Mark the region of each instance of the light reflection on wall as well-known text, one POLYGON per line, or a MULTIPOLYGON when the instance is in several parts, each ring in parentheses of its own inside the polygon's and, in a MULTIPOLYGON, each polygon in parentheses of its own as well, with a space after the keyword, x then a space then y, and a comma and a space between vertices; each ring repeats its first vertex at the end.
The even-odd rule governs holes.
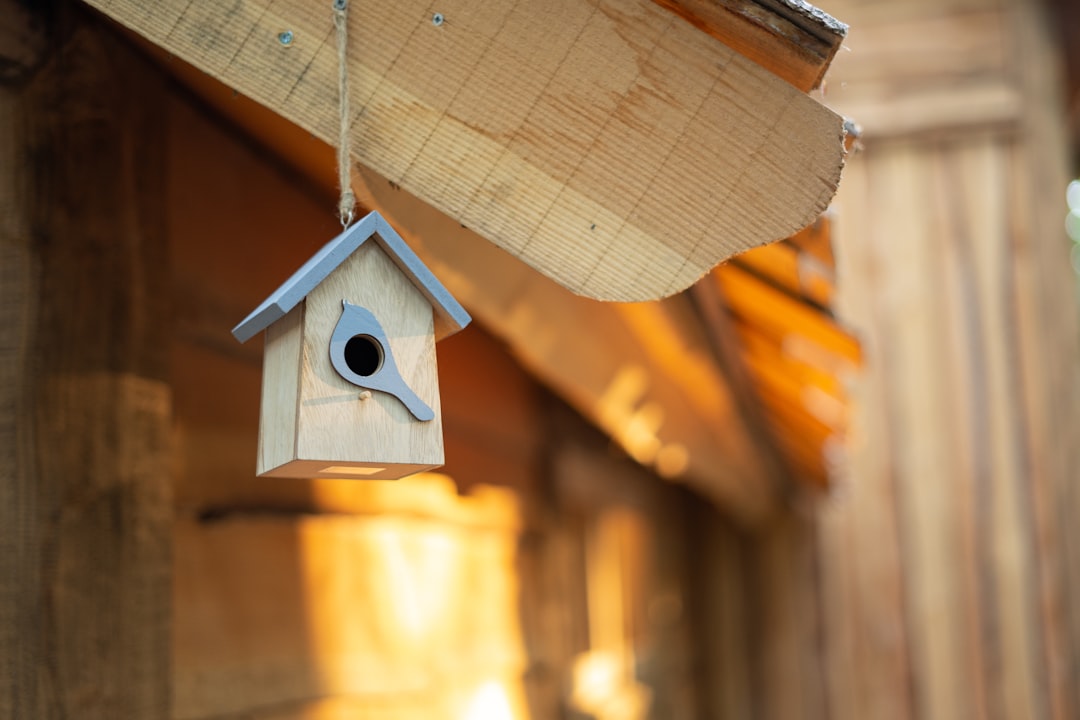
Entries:
POLYGON ((597 406, 600 423, 633 459, 646 466, 652 465, 662 477, 671 479, 679 476, 686 471, 690 460, 686 447, 678 443, 665 444, 658 436, 665 420, 665 410, 659 403, 645 400, 649 384, 648 374, 644 367, 628 364, 619 370, 598 402, 597 406))
POLYGON ((503 685, 495 681, 490 681, 481 685, 475 693, 461 720, 514 720, 524 716, 513 712, 510 699, 503 685))
POLYGON ((520 509, 512 491, 483 486, 467 496, 459 496, 451 478, 429 474, 390 483, 354 481, 322 481, 312 484, 322 506, 338 513, 306 517, 299 526, 300 560, 309 661, 317 676, 318 694, 361 708, 372 707, 401 718, 442 717, 464 720, 525 720, 529 718, 522 685, 527 662, 520 620, 516 558, 521 526, 520 509))

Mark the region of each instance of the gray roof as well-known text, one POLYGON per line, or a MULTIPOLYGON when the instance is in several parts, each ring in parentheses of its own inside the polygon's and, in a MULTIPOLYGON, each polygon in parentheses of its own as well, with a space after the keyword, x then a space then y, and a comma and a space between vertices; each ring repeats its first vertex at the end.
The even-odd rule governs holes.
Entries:
POLYGON ((264 301, 246 318, 233 329, 232 333, 238 341, 245 342, 284 316, 303 300, 308 294, 368 239, 373 238, 431 304, 435 313, 436 340, 458 332, 470 323, 471 317, 422 262, 419 258, 379 213, 371 212, 324 246, 264 301))

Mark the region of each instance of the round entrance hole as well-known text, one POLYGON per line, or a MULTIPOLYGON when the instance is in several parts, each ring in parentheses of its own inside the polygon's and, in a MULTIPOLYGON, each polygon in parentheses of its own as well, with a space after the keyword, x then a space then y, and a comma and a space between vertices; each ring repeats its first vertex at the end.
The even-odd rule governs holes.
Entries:
POLYGON ((362 377, 369 377, 380 369, 383 361, 383 351, 379 342, 374 338, 368 335, 356 335, 348 340, 344 349, 344 362, 351 371, 362 377))

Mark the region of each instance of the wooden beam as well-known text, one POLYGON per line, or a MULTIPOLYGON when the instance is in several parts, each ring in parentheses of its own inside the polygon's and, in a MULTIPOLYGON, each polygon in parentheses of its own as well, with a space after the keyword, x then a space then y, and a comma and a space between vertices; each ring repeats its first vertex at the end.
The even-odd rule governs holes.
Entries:
MULTIPOLYGON (((436 26, 426 0, 392 3, 357 3, 350 12, 353 146, 358 162, 579 294, 606 300, 650 300, 682 290, 730 254, 785 237, 810 223, 824 210, 836 190, 844 155, 842 118, 780 78, 647 0, 617 3, 565 0, 558 9, 544 3, 449 1, 438 9, 445 21, 436 26)), ((226 7, 213 0, 164 0, 149 6, 139 0, 90 0, 90 4, 169 51, 325 140, 336 137, 338 125, 337 63, 328 4, 253 0, 226 7)))
POLYGON ((788 0, 653 0, 658 4, 669 9, 703 31, 721 41, 804 92, 809 92, 820 85, 833 58, 843 42, 847 32, 847 26, 807 3, 788 0))
POLYGON ((763 332, 783 343, 801 340, 807 341, 835 356, 856 364, 861 360, 861 347, 856 339, 833 322, 823 317, 819 311, 774 289, 766 283, 740 267, 729 264, 713 275, 714 282, 720 287, 734 316, 753 323, 763 332))
POLYGON ((66 3, 47 4, 62 17, 65 35, 51 34, 47 63, 23 77, 17 89, 0 86, 0 578, 0 716, 27 718, 170 718, 170 579, 172 517, 170 499, 170 392, 167 380, 167 257, 164 227, 162 81, 151 66, 108 29, 66 3))

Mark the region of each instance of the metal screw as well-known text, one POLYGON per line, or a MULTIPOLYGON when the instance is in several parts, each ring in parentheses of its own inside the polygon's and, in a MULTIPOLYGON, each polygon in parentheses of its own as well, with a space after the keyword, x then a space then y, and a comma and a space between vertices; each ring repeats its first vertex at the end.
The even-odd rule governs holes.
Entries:
POLYGON ((279 41, 282 45, 287 47, 291 45, 294 39, 294 33, 290 30, 286 30, 279 33, 277 37, 279 41))
POLYGON ((347 5, 347 0, 335 0, 333 5, 336 10, 340 11, 345 9, 347 5))
POLYGON ((442 13, 434 13, 432 17, 432 24, 437 27, 442 25, 444 23, 445 19, 442 13))

